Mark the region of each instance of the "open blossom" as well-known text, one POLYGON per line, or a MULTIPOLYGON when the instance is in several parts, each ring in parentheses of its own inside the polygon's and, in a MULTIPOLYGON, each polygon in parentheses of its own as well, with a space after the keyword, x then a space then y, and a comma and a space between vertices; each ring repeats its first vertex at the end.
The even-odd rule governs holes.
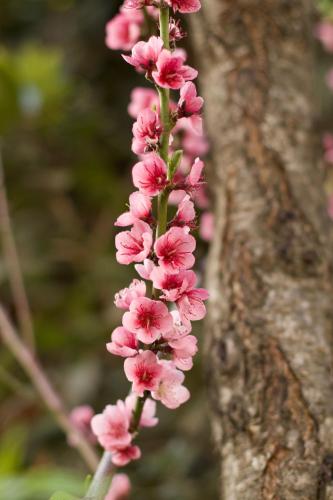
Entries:
POLYGON ((147 6, 151 6, 154 2, 154 0, 125 0, 124 6, 128 9, 140 9, 143 7, 147 6))
POLYGON ((136 355, 138 351, 138 341, 134 333, 130 332, 122 327, 117 327, 113 332, 111 338, 111 342, 107 343, 106 347, 108 351, 114 355, 124 357, 130 357, 136 355))
POLYGON ((174 12, 178 11, 182 13, 192 13, 196 12, 200 10, 201 6, 200 0, 166 0, 167 4, 171 7, 173 8, 174 12))
POLYGON ((203 105, 203 99, 197 96, 196 86, 192 82, 188 82, 180 89, 180 98, 178 104, 178 117, 181 119, 179 123, 183 123, 182 121, 187 120, 188 124, 192 129, 195 134, 202 135, 202 117, 198 114, 201 110, 203 105))
POLYGON ((152 205, 150 197, 143 194, 139 192, 133 192, 129 197, 129 211, 124 213, 120 215, 114 225, 120 227, 125 227, 134 224, 138 220, 150 221, 152 214, 152 205))
POLYGON ((162 371, 162 367, 158 362, 158 358, 152 351, 146 350, 132 358, 127 358, 124 363, 124 369, 127 379, 132 382, 132 391, 139 396, 143 396, 144 391, 151 391, 157 389, 160 381, 162 371))
POLYGON ((188 269, 192 267, 195 261, 193 254, 196 246, 195 238, 189 234, 187 228, 173 227, 163 235, 158 238, 155 243, 155 250, 160 266, 170 273, 176 273, 181 269, 188 269))
POLYGON ((162 369, 160 380, 157 389, 152 391, 152 397, 157 400, 161 401, 168 409, 175 409, 188 400, 190 396, 188 389, 182 385, 185 377, 183 373, 175 367, 172 361, 160 360, 160 366, 162 369))
POLYGON ((165 270, 166 269, 157 265, 152 272, 150 278, 153 282, 153 287, 159 290, 162 290, 163 294, 161 298, 172 302, 176 302, 182 295, 187 289, 191 288, 195 285, 196 281, 196 277, 194 272, 190 270, 181 270, 177 273, 171 273, 165 270))
POLYGON ((124 314, 123 319, 123 323, 124 327, 135 334, 139 340, 147 344, 153 343, 160 335, 169 330, 172 326, 172 318, 166 306, 163 302, 154 300, 144 297, 132 301, 129 311, 124 314))
POLYGON ((135 222, 131 231, 124 231, 116 235, 115 243, 117 250, 116 256, 117 260, 120 264, 129 264, 135 262, 142 262, 149 255, 152 245, 153 238, 152 235, 152 230, 148 224, 142 221, 135 222))
MULTIPOLYGON (((149 398, 147 398, 144 403, 144 404, 139 424, 140 427, 152 427, 156 426, 158 422, 158 418, 155 416, 156 412, 156 402, 149 398)), ((125 404, 128 411, 131 416, 134 410, 137 400, 137 396, 133 393, 126 397, 125 404)))
POLYGON ((191 370, 193 366, 193 357, 197 353, 198 349, 197 344, 197 338, 193 335, 188 335, 182 338, 171 340, 167 343, 172 350, 171 352, 173 363, 174 361, 175 366, 181 370, 186 371, 191 370))
POLYGON ((102 414, 95 415, 92 419, 91 424, 92 429, 102 447, 108 451, 114 451, 118 449, 126 448, 131 443, 132 437, 129 431, 130 423, 130 417, 123 401, 118 400, 116 405, 107 405, 102 414))
POLYGON ((167 168, 165 163, 156 153, 151 153, 142 161, 135 164, 132 171, 133 183, 143 194, 150 196, 154 196, 160 193, 165 188, 168 183, 167 176, 167 168))
POLYGON ((131 283, 129 287, 121 290, 115 295, 115 306, 121 309, 128 310, 132 301, 137 298, 146 296, 146 286, 145 282, 140 280, 134 279, 131 283))
MULTIPOLYGON (((72 423, 86 438, 90 442, 94 444, 96 442, 96 438, 91 429, 91 421, 94 415, 93 409, 88 405, 82 405, 73 409, 70 414, 69 417, 72 423)), ((70 446, 76 446, 78 443, 76 437, 70 435, 69 441, 70 446)))
POLYGON ((143 87, 137 87, 132 90, 131 95, 131 99, 130 103, 128 107, 128 112, 131 117, 136 119, 141 111, 148 108, 152 109, 155 107, 157 110, 159 107, 159 100, 158 95, 156 91, 152 89, 143 87))
POLYGON ((124 60, 136 68, 139 72, 146 72, 149 76, 155 67, 159 56, 163 48, 163 42, 161 38, 155 36, 151 36, 147 42, 141 41, 135 44, 132 50, 131 56, 123 55, 124 60))
POLYGON ((141 26, 144 20, 142 12, 130 12, 123 8, 114 18, 110 20, 106 26, 106 44, 110 49, 117 50, 131 50, 140 37, 141 31, 141 26))
POLYGON ((180 121, 184 132, 182 140, 182 146, 186 154, 191 157, 195 157, 204 155, 208 152, 209 148, 209 144, 206 137, 193 128, 198 126, 193 122, 193 116, 191 121, 182 119, 180 121))
POLYGON ((203 301, 208 299, 209 295, 206 289, 200 288, 195 288, 187 290, 178 300, 177 303, 177 307, 180 313, 181 320, 185 324, 190 324, 191 321, 200 320, 204 318, 206 314, 206 308, 203 301))
POLYGON ((159 114, 155 112, 150 109, 145 109, 139 113, 137 120, 133 126, 133 132, 132 151, 136 154, 143 154, 155 149, 157 147, 162 132, 162 128, 159 117, 159 114))
POLYGON ((183 51, 177 50, 173 52, 163 49, 158 58, 156 64, 156 70, 151 73, 154 80, 160 87, 174 89, 179 89, 184 85, 186 81, 196 79, 198 72, 190 66, 184 65, 186 58, 183 51))
POLYGON ((118 473, 113 476, 109 490, 104 500, 126 500, 131 490, 131 484, 128 476, 122 473, 118 473))

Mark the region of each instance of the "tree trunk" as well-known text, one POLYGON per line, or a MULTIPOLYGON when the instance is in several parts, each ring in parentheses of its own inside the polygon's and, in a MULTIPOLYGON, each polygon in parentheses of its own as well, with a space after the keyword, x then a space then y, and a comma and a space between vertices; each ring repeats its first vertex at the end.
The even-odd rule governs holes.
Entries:
POLYGON ((221 457, 221 498, 225 500, 256 500, 333 499, 333 387, 332 364, 333 328, 331 247, 321 179, 316 161, 312 127, 313 115, 311 41, 311 12, 306 1, 298 0, 204 0, 202 10, 194 19, 192 28, 196 38, 196 48, 201 64, 201 84, 206 103, 206 123, 212 147, 212 173, 210 181, 215 190, 216 231, 208 263, 208 284, 211 300, 207 330, 207 346, 214 440, 221 457))

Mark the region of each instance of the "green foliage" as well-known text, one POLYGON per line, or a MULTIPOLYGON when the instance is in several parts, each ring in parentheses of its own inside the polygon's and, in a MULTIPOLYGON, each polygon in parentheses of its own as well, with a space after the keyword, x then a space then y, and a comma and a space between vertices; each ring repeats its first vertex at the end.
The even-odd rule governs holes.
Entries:
POLYGON ((77 497, 75 497, 71 495, 64 492, 55 492, 50 498, 50 500, 78 500, 77 497))
POLYGON ((326 17, 332 17, 333 13, 333 0, 317 0, 318 4, 318 7, 321 13, 326 17))

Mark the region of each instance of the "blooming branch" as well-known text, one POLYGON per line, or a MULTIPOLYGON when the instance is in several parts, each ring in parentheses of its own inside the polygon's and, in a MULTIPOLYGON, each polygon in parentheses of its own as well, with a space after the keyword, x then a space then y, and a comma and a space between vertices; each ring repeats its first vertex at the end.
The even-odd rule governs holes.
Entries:
POLYGON ((115 305, 124 311, 122 324, 113 331, 107 350, 111 353, 124 358, 124 374, 132 385, 130 395, 124 400, 108 406, 91 420, 92 429, 105 453, 86 498, 102 498, 105 493, 105 480, 110 470, 110 465, 123 466, 141 457, 141 451, 135 442, 139 429, 156 425, 159 420, 155 417, 156 401, 171 409, 176 409, 190 398, 189 390, 183 385, 186 371, 192 369, 192 359, 197 351, 197 338, 191 334, 193 321, 202 319, 206 312, 204 302, 208 297, 207 291, 196 287, 197 280, 194 271, 196 240, 191 233, 195 226, 196 215, 194 205, 203 189, 203 163, 194 153, 206 152, 206 143, 202 133, 201 111, 204 99, 199 97, 193 81, 199 73, 186 63, 186 51, 176 48, 176 42, 185 35, 179 23, 170 16, 170 12, 192 13, 200 9, 200 0, 126 0, 120 12, 107 26, 107 45, 113 49, 131 50, 130 55, 123 55, 124 60, 145 76, 155 89, 138 88, 133 91, 128 113, 137 120, 133 126, 132 151, 140 156, 132 171, 133 184, 138 189, 130 195, 129 210, 118 217, 115 225, 119 227, 131 226, 116 235, 117 260, 121 265, 133 264, 142 280, 135 279, 129 286, 116 294, 115 305), (144 24, 143 7, 147 14, 158 20, 160 36, 152 36, 146 41, 138 41, 138 31, 144 24), (171 202, 178 205, 175 215, 169 219, 168 206, 171 202), (179 91, 178 104, 170 99, 173 91, 179 91))

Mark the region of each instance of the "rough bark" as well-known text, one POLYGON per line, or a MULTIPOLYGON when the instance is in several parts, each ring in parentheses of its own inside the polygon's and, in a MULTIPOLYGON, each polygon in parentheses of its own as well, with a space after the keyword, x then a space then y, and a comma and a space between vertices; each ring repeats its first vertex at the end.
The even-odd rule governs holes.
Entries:
POLYGON ((212 146, 212 170, 211 183, 215 191, 216 230, 208 264, 208 283, 211 299, 207 329, 207 350, 214 439, 221 456, 221 498, 225 500, 256 500, 333 499, 333 391, 332 358, 333 328, 331 246, 329 238, 329 224, 325 216, 324 196, 313 144, 312 54, 309 3, 299 0, 204 0, 202 9, 193 22, 198 58, 201 63, 201 84, 206 103, 206 123, 212 146))

